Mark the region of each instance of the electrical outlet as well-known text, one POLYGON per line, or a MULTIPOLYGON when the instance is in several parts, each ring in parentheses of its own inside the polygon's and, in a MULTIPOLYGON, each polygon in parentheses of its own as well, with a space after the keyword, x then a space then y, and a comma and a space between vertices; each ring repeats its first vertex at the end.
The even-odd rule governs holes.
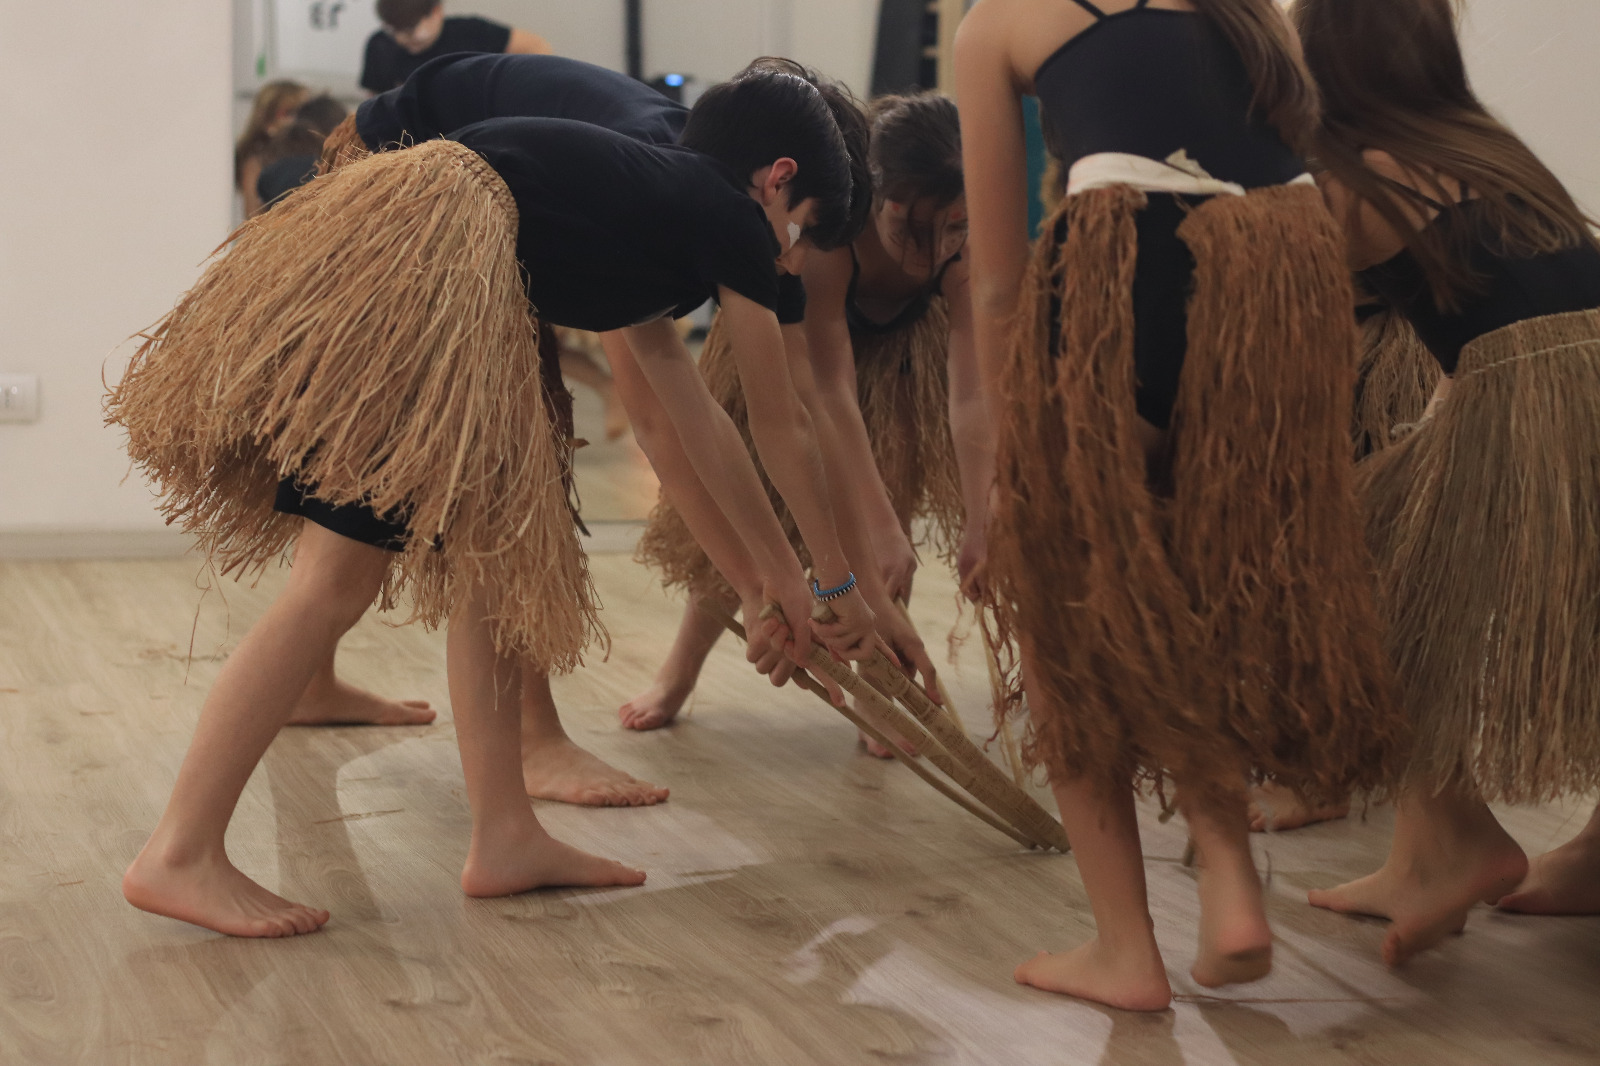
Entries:
POLYGON ((38 419, 38 402, 39 380, 37 375, 0 374, 0 422, 32 422, 38 419))

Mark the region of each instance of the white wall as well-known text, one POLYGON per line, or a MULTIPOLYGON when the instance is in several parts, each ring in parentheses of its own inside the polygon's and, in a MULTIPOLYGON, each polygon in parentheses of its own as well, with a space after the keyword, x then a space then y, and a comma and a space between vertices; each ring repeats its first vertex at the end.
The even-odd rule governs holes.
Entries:
MULTIPOLYGON (((644 50, 646 77, 668 72, 692 73, 707 84, 727 78, 760 54, 784 54, 809 64, 861 91, 868 85, 877 13, 877 0, 644 0, 644 50)), ((445 0, 448 11, 479 14, 541 34, 561 53, 617 69, 624 69, 623 0, 445 0)))
MULTIPOLYGON (((131 3, 54 1, 4 4, 0 43, 0 125, 6 140, 0 207, 0 371, 34 373, 41 377, 41 420, 29 425, 0 424, 0 531, 153 529, 161 526, 148 491, 136 478, 120 485, 128 466, 118 432, 101 427, 102 364, 125 337, 157 319, 197 275, 197 265, 227 234, 231 180, 229 132, 231 42, 229 5, 212 0, 143 0, 131 3)), ((112 379, 119 372, 127 349, 107 367, 112 379)))
POLYGON ((1600 3, 1595 0, 1469 0, 1462 30, 1463 47, 1474 88, 1492 111, 1522 137, 1591 213, 1600 212, 1600 3))

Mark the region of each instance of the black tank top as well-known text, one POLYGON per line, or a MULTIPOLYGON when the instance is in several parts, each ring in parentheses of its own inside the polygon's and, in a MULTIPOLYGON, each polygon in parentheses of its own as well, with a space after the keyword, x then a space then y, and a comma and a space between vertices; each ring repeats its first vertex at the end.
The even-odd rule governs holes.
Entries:
POLYGON ((926 314, 934 298, 941 291, 944 277, 950 266, 962 258, 959 253, 945 263, 928 285, 916 293, 900 311, 887 322, 881 322, 871 319, 856 304, 860 266, 852 243, 850 247, 852 262, 852 273, 845 299, 845 315, 848 328, 852 333, 867 334, 889 334, 906 328, 916 323, 926 314))
POLYGON ((1096 23, 1067 41, 1038 67, 1034 80, 1048 142, 1066 168, 1087 155, 1109 152, 1131 154, 1160 161, 1182 149, 1213 177, 1251 188, 1288 183, 1306 169, 1273 128, 1251 116, 1253 87, 1241 59, 1219 27, 1199 13, 1148 8, 1143 0, 1131 9, 1107 15, 1088 0, 1072 0, 1095 16, 1096 23))
POLYGON ((1447 245, 1467 248, 1472 272, 1481 280, 1479 290, 1463 295, 1458 311, 1444 312, 1437 306, 1423 269, 1409 249, 1359 274, 1366 286, 1407 319, 1447 375, 1455 373, 1462 349, 1471 341, 1506 326, 1535 317, 1600 308, 1600 250, 1590 243, 1530 257, 1512 257, 1496 249, 1494 236, 1477 199, 1441 205, 1404 185, 1398 188, 1440 210, 1429 226, 1442 229, 1447 245))

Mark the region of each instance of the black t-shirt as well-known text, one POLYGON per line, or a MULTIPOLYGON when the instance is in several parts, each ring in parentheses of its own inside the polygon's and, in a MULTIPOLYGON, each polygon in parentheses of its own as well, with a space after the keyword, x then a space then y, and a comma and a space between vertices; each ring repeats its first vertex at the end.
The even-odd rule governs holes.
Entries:
POLYGON ((419 53, 408 52, 387 33, 380 30, 371 35, 366 44, 360 86, 377 94, 397 88, 419 67, 432 59, 455 53, 503 53, 510 43, 511 27, 476 17, 449 17, 444 19, 440 36, 430 47, 419 53))
POLYGON ((689 110, 641 82, 606 68, 564 57, 549 55, 492 55, 456 54, 435 59, 418 68, 401 86, 364 102, 357 111, 357 130, 370 150, 397 143, 421 143, 482 120, 507 117, 562 118, 598 125, 649 144, 676 144, 689 110))
POLYGON ((589 123, 551 118, 497 118, 466 126, 450 136, 481 155, 507 183, 520 211, 517 253, 526 273, 528 297, 541 316, 557 325, 603 332, 692 311, 724 286, 775 312, 782 323, 804 319, 804 290, 798 277, 779 274, 775 261, 781 249, 762 208, 745 191, 748 182, 708 156, 676 145, 649 145, 589 123))

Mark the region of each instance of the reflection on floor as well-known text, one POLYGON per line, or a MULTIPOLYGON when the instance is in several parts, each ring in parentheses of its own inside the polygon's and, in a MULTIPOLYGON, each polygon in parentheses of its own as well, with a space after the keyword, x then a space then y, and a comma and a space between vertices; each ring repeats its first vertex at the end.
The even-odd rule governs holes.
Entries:
MULTIPOLYGON (((1180 826, 1142 811, 1158 932, 1180 1000, 1170 1014, 1123 1016, 1013 985, 1009 969, 1039 947, 1069 947, 1089 934, 1089 914, 1072 857, 1024 854, 896 766, 860 754, 849 726, 809 695, 771 691, 729 646, 717 649, 690 715, 673 730, 634 736, 617 728, 615 707, 646 682, 669 645, 679 609, 623 554, 593 560, 616 650, 556 688, 573 736, 635 774, 672 786, 672 801, 658 808, 612 811, 539 804, 539 814, 560 837, 650 870, 641 890, 543 893, 487 902, 463 899, 456 886, 469 824, 449 711, 430 728, 286 730, 247 789, 230 838, 234 861, 273 889, 334 911, 326 931, 290 941, 245 943, 131 910, 118 897, 119 875, 157 819, 217 663, 283 582, 281 573, 201 598, 192 561, 0 563, 0 1063, 538 1063, 620 1066, 818 1064, 1290 1064, 1593 1064, 1600 1055, 1600 919, 1537 919, 1476 911, 1465 934, 1395 975, 1376 961, 1382 926, 1309 909, 1303 891, 1373 869, 1385 851, 1388 813, 1256 840, 1278 938, 1278 971, 1261 984, 1206 997, 1188 979, 1196 904, 1180 826)), ((448 708, 441 635, 367 619, 350 637, 340 666, 355 682, 448 708)), ((1529 849, 1544 849, 1577 830, 1588 805, 1511 811, 1511 829, 1529 849)), ((931 640, 943 638, 954 612, 950 579, 930 571, 920 582, 915 617, 931 640)), ((982 730, 983 665, 970 645, 949 676, 973 732, 982 730)))

